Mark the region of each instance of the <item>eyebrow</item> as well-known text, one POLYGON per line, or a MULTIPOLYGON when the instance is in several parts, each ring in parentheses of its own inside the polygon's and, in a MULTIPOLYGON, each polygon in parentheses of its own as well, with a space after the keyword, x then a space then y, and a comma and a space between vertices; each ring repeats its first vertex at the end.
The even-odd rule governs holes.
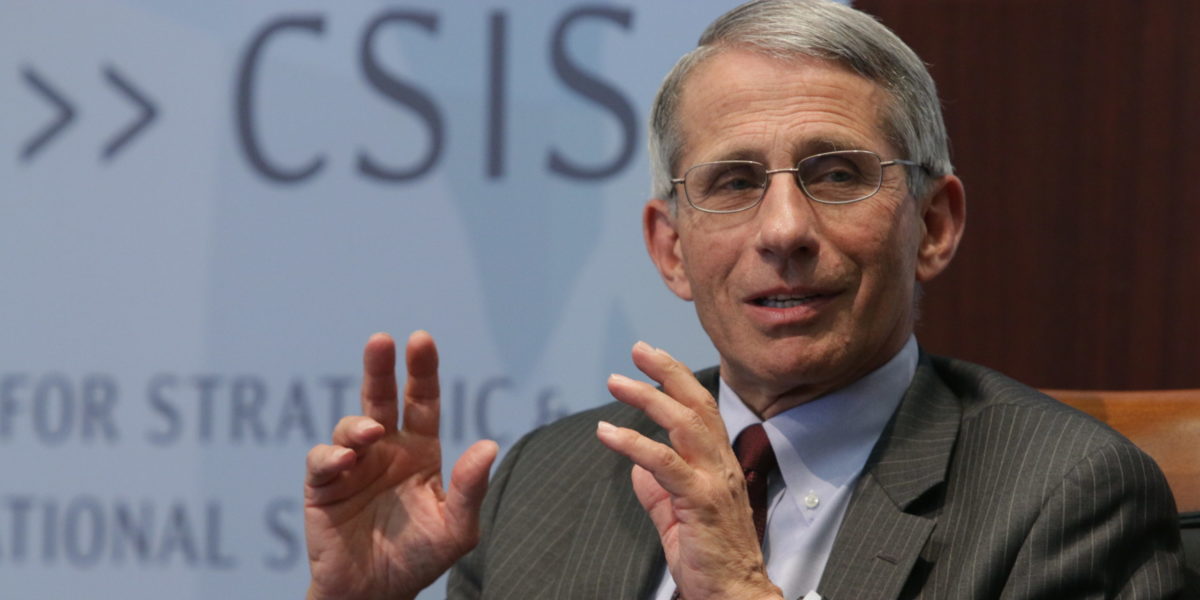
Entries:
MULTIPOLYGON (((793 160, 798 161, 813 155, 832 151, 858 149, 871 150, 867 145, 842 137, 823 136, 798 140, 791 145, 790 153, 793 160)), ((763 162, 765 158, 762 150, 758 148, 744 147, 733 147, 707 160, 747 160, 763 162)))
POLYGON ((820 153, 843 150, 870 149, 863 144, 848 138, 836 137, 821 137, 797 141, 792 147, 792 154, 797 160, 820 153))

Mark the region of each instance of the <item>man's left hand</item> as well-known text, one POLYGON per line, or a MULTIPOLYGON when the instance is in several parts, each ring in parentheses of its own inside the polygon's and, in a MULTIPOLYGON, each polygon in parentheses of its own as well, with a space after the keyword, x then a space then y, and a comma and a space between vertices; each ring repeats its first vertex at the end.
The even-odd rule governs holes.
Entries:
POLYGON ((618 400, 640 410, 668 432, 671 446, 656 442, 635 431, 601 422, 596 433, 602 444, 634 461, 632 477, 634 491, 659 533, 671 575, 685 600, 783 598, 780 590, 769 581, 756 534, 742 471, 734 454, 715 401, 687 367, 667 354, 640 341, 633 349, 633 362, 642 372, 661 385, 662 389, 615 374, 608 381, 609 392, 618 400))

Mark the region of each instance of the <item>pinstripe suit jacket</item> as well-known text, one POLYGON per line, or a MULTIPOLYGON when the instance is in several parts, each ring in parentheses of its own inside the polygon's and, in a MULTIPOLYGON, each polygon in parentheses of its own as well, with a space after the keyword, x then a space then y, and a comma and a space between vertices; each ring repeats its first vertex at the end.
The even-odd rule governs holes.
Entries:
MULTIPOLYGON (((1183 572, 1174 502, 1157 465, 1126 440, 1102 424, 1000 374, 972 364, 923 354, 912 384, 876 446, 855 489, 818 590, 827 600, 944 599, 1182 598, 1183 572)), ((644 599, 658 582, 664 562, 657 534, 632 492, 628 461, 603 447, 594 437, 596 420, 603 419, 666 442, 665 432, 638 411, 617 403, 572 416, 528 435, 512 448, 494 477, 483 511, 483 541, 451 572, 449 598, 527 599, 644 599)), ((699 372, 700 381, 716 394, 716 370, 699 372)))

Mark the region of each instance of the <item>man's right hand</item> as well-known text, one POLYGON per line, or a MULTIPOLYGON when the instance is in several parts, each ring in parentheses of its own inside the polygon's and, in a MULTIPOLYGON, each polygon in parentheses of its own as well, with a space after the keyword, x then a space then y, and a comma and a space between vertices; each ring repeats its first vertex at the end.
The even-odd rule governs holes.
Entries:
POLYGON ((312 579, 308 592, 308 600, 385 598, 412 599, 477 544, 479 533, 479 509, 486 491, 489 469, 499 450, 494 442, 484 440, 472 445, 454 465, 448 490, 442 487, 439 430, 438 354, 431 335, 420 330, 410 336, 406 349, 407 380, 404 392, 403 428, 397 429, 398 411, 394 340, 386 334, 376 334, 365 344, 361 416, 344 417, 334 429, 332 445, 318 445, 308 453, 305 489, 305 531, 312 579))

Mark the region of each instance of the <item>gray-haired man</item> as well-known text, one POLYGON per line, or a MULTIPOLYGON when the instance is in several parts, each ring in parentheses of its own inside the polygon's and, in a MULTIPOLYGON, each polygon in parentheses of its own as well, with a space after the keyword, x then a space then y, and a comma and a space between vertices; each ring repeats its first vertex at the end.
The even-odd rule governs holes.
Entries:
POLYGON ((453 565, 448 594, 454 598, 802 598, 1168 598, 1182 594, 1182 572, 1172 498, 1154 463, 1104 426, 986 368, 922 354, 913 336, 918 287, 944 270, 954 255, 966 222, 963 186, 951 171, 936 91, 920 60, 897 38, 868 16, 832 2, 770 0, 743 5, 717 20, 662 84, 652 118, 653 197, 643 212, 647 248, 668 287, 695 308, 720 357, 720 366, 694 375, 663 350, 637 344, 632 361, 661 388, 613 375, 607 385, 618 403, 583 413, 529 434, 510 451, 483 499, 496 445, 482 441, 464 453, 443 493, 437 432, 437 355, 429 335, 417 332, 408 341, 403 428, 399 430, 393 342, 384 335, 367 342, 362 417, 346 418, 334 431, 333 444, 309 452, 306 516, 313 598, 410 598, 453 565), (731 440, 754 428, 764 432, 774 458, 759 507, 762 541, 731 440))

